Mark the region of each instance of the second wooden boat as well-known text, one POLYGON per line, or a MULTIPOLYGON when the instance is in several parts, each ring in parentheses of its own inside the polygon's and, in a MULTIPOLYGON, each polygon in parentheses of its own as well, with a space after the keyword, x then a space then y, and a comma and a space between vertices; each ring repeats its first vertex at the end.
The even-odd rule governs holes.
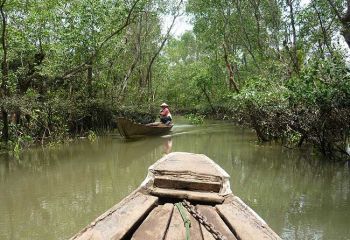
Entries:
POLYGON ((160 135, 165 134, 169 132, 173 126, 172 124, 168 125, 167 125, 160 123, 140 124, 126 118, 120 117, 121 118, 117 118, 117 125, 120 135, 126 138, 130 138, 135 137, 149 135, 160 135))
POLYGON ((140 187, 119 203, 103 214, 73 237, 70 240, 130 239, 139 240, 183 240, 187 239, 198 240, 229 239, 236 240, 281 239, 257 214, 238 197, 231 192, 228 174, 212 160, 204 155, 180 152, 169 154, 159 160, 149 168, 148 175, 140 187))

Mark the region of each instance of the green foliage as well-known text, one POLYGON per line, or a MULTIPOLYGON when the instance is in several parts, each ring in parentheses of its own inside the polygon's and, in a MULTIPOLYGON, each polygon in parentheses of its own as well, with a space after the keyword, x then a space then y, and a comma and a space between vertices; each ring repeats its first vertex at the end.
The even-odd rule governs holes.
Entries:
MULTIPOLYGON (((283 142, 300 146, 306 142, 313 144, 323 154, 331 158, 345 159, 349 157, 345 152, 345 139, 349 137, 350 80, 347 59, 337 37, 342 27, 328 1, 322 0, 313 1, 303 6, 299 1, 231 1, 209 1, 189 0, 187 6, 187 12, 191 13, 194 26, 193 33, 187 32, 179 39, 172 39, 166 49, 164 59, 168 64, 168 79, 164 85, 167 98, 183 112, 209 113, 221 118, 228 118, 253 128, 261 141, 282 140, 283 142), (232 87, 229 83, 229 69, 233 80, 239 87, 239 93, 233 92, 232 87)), ((338 9, 345 6, 338 0, 333 2, 338 9)))
POLYGON ((192 114, 188 114, 184 116, 189 120, 191 124, 199 125, 204 123, 205 116, 204 115, 192 114))
POLYGON ((336 107, 340 105, 349 106, 350 88, 350 79, 349 72, 340 56, 334 58, 322 60, 318 59, 311 60, 306 68, 305 67, 299 78, 290 79, 287 83, 288 88, 291 90, 291 101, 296 104, 301 102, 305 102, 309 105, 314 105, 323 106, 321 105, 336 107))
POLYGON ((18 159, 19 158, 20 150, 20 144, 17 142, 15 145, 14 149, 13 150, 14 156, 18 159))
MULTIPOLYGON (((115 116, 126 116, 142 123, 153 122, 158 114, 158 103, 167 102, 173 110, 191 114, 187 117, 195 124, 201 124, 205 115, 233 119, 256 130, 258 138, 263 141, 279 139, 300 145, 306 142, 312 143, 326 156, 346 155, 343 150, 350 132, 349 127, 350 85, 348 61, 338 38, 346 27, 338 18, 328 0, 316 0, 302 6, 301 1, 213 1, 187 0, 186 12, 191 15, 194 30, 185 33, 178 39, 164 35, 164 15, 176 15, 178 0, 165 2, 156 0, 120 1, 70 1, 66 0, 30 1, 12 0, 3 5, 8 19, 6 29, 8 78, 5 71, 1 71, 1 87, 0 106, 9 116, 9 133, 8 146, 16 152, 33 143, 58 142, 76 135, 87 135, 94 139, 94 132, 115 126, 115 116), (160 46, 169 37, 169 42, 160 53, 160 46), (238 88, 238 92, 233 89, 234 83, 238 88)), ((335 8, 340 9, 346 6, 342 0, 333 0, 335 8)), ((0 56, 3 61, 5 49, 1 49, 0 56)), ((0 128, 5 126, 1 119, 0 128)))
MULTIPOLYGON (((60 141, 78 135, 84 135, 88 132, 100 129, 109 129, 115 125, 115 117, 124 113, 124 106, 131 106, 133 115, 146 116, 139 112, 149 111, 145 121, 154 120, 156 115, 154 108, 140 109, 140 105, 154 105, 157 100, 157 106, 163 97, 155 96, 157 81, 161 81, 163 65, 156 59, 151 67, 150 62, 165 37, 161 31, 162 14, 175 14, 177 1, 167 2, 138 0, 132 1, 92 1, 88 0, 76 1, 60 1, 56 0, 42 1, 21 1, 15 0, 5 2, 4 11, 8 20, 6 24, 7 33, 6 37, 9 69, 8 80, 0 85, 6 87, 9 91, 0 95, 0 105, 8 113, 10 126, 8 144, 16 147, 16 151, 33 142, 43 143, 60 141)), ((3 58, 4 49, 0 49, 0 57, 3 58)), ((1 130, 3 125, 0 120, 1 130)))
POLYGON ((350 101, 349 103, 350 96, 349 87, 350 79, 349 71, 345 65, 341 58, 332 58, 328 59, 321 59, 310 60, 308 66, 304 68, 299 77, 295 76, 277 85, 275 79, 253 78, 246 82, 244 87, 239 94, 232 94, 227 97, 231 103, 230 107, 236 120, 251 127, 256 131, 258 138, 262 141, 267 141, 275 139, 281 139, 290 143, 300 145, 307 141, 313 144, 323 154, 330 158, 336 158, 345 159, 349 156, 345 153, 346 141, 350 128, 350 101))
POLYGON ((95 132, 91 130, 89 130, 88 135, 88 137, 87 137, 90 142, 95 142, 97 138, 97 136, 95 132))

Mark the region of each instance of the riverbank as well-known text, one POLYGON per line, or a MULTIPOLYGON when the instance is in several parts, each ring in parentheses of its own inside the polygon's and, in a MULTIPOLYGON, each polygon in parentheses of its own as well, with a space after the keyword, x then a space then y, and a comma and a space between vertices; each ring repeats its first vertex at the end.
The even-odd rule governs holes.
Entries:
MULTIPOLYGON (((44 108, 35 110, 25 115, 21 114, 18 115, 19 121, 10 121, 9 128, 9 137, 8 142, 0 141, 0 151, 11 151, 17 154, 22 150, 37 145, 47 145, 70 141, 74 139, 84 137, 93 139, 98 135, 103 135, 111 131, 116 128, 116 117, 123 116, 141 123, 147 123, 155 121, 157 114, 154 106, 150 105, 144 107, 140 106, 131 107, 112 107, 109 105, 100 103, 98 106, 88 106, 72 109, 62 109, 55 105, 51 105, 49 110, 44 108)), ((14 114, 14 119, 18 116, 14 114)), ((2 126, 0 122, 0 130, 2 126)))
POLYGON ((241 95, 236 95, 234 104, 227 106, 218 106, 214 112, 209 108, 202 108, 189 111, 184 110, 180 111, 194 124, 201 124, 204 118, 211 119, 230 120, 241 126, 250 128, 254 130, 258 141, 263 142, 278 142, 282 145, 291 148, 300 149, 304 146, 311 146, 326 159, 330 161, 338 161, 345 162, 350 160, 349 136, 350 130, 349 118, 350 116, 350 107, 336 107, 312 105, 306 106, 307 105, 291 106, 287 102, 274 101, 270 98, 264 103, 253 101, 253 99, 241 99, 241 95))
MULTIPOLYGON (((302 106, 297 107, 295 106, 291 107, 285 101, 282 105, 279 99, 274 102, 271 98, 267 99, 265 103, 258 103, 250 99, 242 99, 242 95, 235 95, 235 102, 230 104, 215 106, 215 111, 210 107, 174 109, 173 115, 180 114, 184 116, 193 124, 202 124, 205 119, 228 120, 233 122, 241 126, 250 128, 255 130, 257 138, 260 142, 277 142, 289 148, 302 148, 303 145, 311 145, 326 159, 334 161, 349 161, 348 142, 345 132, 349 131, 347 119, 348 115, 350 116, 350 109, 346 108, 342 109, 336 108, 331 109, 324 106, 321 110, 317 105, 310 106, 306 108, 302 106)), ((1 143, 0 146, 1 151, 10 151, 17 155, 21 150, 32 146, 52 144, 68 141, 78 138, 85 137, 89 139, 93 139, 98 135, 102 135, 116 128, 116 120, 117 116, 123 116, 133 119, 137 122, 144 123, 152 122, 156 120, 157 112, 157 106, 145 106, 147 107, 125 107, 112 110, 108 109, 93 111, 95 115, 91 115, 79 118, 81 120, 74 120, 70 117, 64 121, 47 124, 46 127, 39 127, 45 124, 36 124, 36 128, 31 129, 25 124, 9 124, 13 134, 7 144, 1 143), (139 110, 143 108, 144 112, 139 110)), ((63 119, 61 112, 61 117, 53 116, 53 118, 63 119)), ((30 116, 31 119, 37 119, 37 117, 30 116)), ((42 119, 42 121, 50 121, 48 120, 42 119)))

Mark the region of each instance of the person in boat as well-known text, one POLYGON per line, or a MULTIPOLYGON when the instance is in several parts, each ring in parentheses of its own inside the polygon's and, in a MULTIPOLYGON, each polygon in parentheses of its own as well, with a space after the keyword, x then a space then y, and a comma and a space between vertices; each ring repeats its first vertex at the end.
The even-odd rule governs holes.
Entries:
POLYGON ((162 103, 161 106, 162 110, 161 108, 160 115, 160 121, 164 124, 169 125, 171 123, 172 119, 171 113, 170 112, 169 107, 166 103, 162 103))

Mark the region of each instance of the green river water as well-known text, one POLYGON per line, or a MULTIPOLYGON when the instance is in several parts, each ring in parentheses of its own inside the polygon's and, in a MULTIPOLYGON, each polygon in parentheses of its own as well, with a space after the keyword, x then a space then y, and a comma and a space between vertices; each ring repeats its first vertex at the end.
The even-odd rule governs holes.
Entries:
POLYGON ((302 152, 285 148, 276 144, 261 145, 257 143, 254 132, 223 122, 210 122, 200 126, 194 126, 179 120, 168 137, 152 137, 129 141, 123 140, 117 133, 102 137, 93 142, 83 139, 49 148, 34 148, 22 152, 19 159, 6 155, 0 155, 0 239, 67 239, 135 189, 145 177, 149 166, 168 152, 181 151, 205 154, 214 160, 231 175, 231 189, 263 218, 283 239, 350 239, 350 165, 332 164, 319 160, 309 151, 302 152))

